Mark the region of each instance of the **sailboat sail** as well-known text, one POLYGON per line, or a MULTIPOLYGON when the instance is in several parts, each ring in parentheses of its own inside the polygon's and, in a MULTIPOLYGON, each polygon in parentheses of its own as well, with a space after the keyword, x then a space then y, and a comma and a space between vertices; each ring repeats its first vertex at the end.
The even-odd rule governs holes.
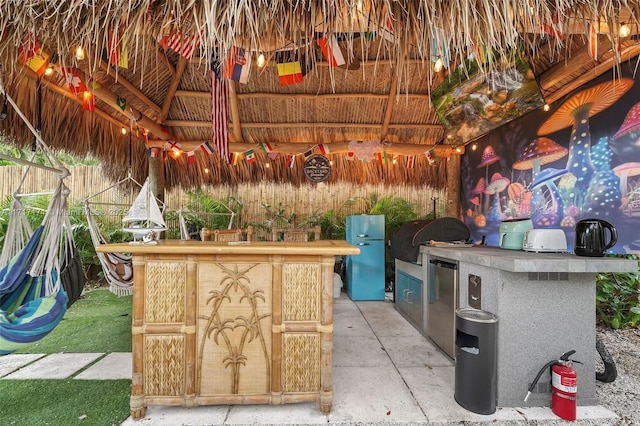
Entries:
POLYGON ((139 236, 145 236, 148 232, 153 231, 158 232, 167 230, 167 227, 155 197, 149 186, 147 179, 131 207, 122 221, 124 226, 123 230, 134 234, 134 237, 139 236))

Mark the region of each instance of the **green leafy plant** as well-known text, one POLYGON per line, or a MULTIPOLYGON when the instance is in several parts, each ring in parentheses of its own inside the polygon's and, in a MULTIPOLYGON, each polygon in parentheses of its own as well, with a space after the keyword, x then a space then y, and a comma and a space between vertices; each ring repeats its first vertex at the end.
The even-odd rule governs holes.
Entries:
POLYGON ((270 237, 272 229, 277 228, 285 228, 295 226, 298 216, 295 212, 287 213, 281 202, 274 208, 270 204, 264 203, 260 206, 265 209, 265 220, 262 222, 252 222, 247 224, 252 226, 256 229, 261 230, 270 237))
MULTIPOLYGON (((640 325, 640 293, 639 289, 640 281, 640 271, 633 273, 599 273, 596 277, 597 288, 596 303, 596 308, 598 316, 603 323, 615 329, 630 326, 636 326, 640 325)), ((624 255, 624 257, 636 260, 640 259, 639 255, 624 255)))

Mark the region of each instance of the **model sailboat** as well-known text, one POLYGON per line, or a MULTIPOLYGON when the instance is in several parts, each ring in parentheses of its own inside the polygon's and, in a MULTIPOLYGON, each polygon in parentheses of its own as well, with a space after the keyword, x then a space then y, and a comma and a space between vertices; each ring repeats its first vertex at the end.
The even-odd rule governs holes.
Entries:
POLYGON ((124 231, 132 233, 134 240, 131 244, 140 244, 139 237, 144 243, 155 244, 160 232, 164 231, 168 229, 165 222, 157 201, 149 186, 148 178, 141 189, 133 204, 122 221, 124 231))

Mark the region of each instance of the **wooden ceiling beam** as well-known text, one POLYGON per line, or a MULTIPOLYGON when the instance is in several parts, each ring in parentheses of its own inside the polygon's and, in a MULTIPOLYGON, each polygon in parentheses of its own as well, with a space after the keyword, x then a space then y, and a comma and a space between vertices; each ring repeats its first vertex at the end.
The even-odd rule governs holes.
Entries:
POLYGON ((178 62, 175 72, 172 77, 169 86, 167 90, 162 108, 158 117, 156 121, 158 123, 164 123, 167 118, 171 104, 173 100, 176 91, 179 85, 180 81, 188 63, 188 59, 187 59, 180 55, 178 62))
MULTIPOLYGON (((74 94, 68 90, 56 84, 49 79, 46 83, 41 86, 51 91, 67 98, 78 104, 83 105, 83 100, 79 98, 74 94)), ((128 123, 124 123, 117 120, 104 111, 96 107, 94 113, 104 120, 106 120, 119 128, 128 127, 128 123)), ((22 73, 34 80, 38 80, 38 75, 31 69, 24 64, 21 69, 22 73)))
MULTIPOLYGON (((419 155, 424 154, 432 148, 437 156, 446 156, 454 154, 461 155, 465 151, 464 147, 453 147, 450 145, 429 145, 401 143, 394 143, 385 145, 384 150, 387 154, 396 155, 419 155)), ((302 154, 307 151, 316 147, 317 143, 271 143, 274 152, 292 154, 302 154)), ((338 154, 350 152, 349 146, 350 142, 333 142, 327 144, 330 148, 330 154, 338 154)), ((244 152, 251 149, 260 150, 259 145, 255 144, 241 143, 230 143, 229 146, 231 152, 244 152)), ((192 141, 179 141, 182 151, 187 152, 196 150, 204 142, 201 140, 194 140, 192 141)), ((153 147, 165 148, 166 142, 161 140, 150 140, 146 146, 153 147)))
POLYGON ((233 131, 233 136, 235 141, 241 142, 243 141, 239 110, 237 91, 237 84, 234 80, 229 80, 229 107, 231 114, 231 123, 233 131))
MULTIPOLYGON (((246 128, 301 128, 305 127, 314 128, 380 128, 380 123, 359 123, 315 122, 279 122, 263 123, 253 122, 251 123, 243 123, 242 126, 246 128)), ((438 124, 395 123, 391 123, 386 127, 390 128, 411 129, 442 130, 442 125, 438 124)), ((179 120, 166 120, 165 125, 172 127, 211 127, 211 121, 179 120)))
MULTIPOLYGON (((618 63, 612 53, 609 58, 594 66, 580 76, 571 80, 571 82, 565 85, 545 98, 546 103, 552 103, 567 95, 576 89, 597 77, 611 70, 618 63)), ((620 62, 626 61, 640 54, 640 44, 623 49, 620 55, 620 62)))
MULTIPOLYGON (((388 99, 388 94, 364 93, 331 93, 321 94, 299 93, 275 93, 267 92, 237 93, 236 91, 236 95, 239 100, 268 98, 277 99, 308 99, 312 100, 325 99, 388 99)), ((177 90, 175 96, 178 97, 205 98, 210 98, 210 93, 206 92, 182 90, 177 90)), ((400 96, 418 99, 430 100, 430 95, 423 93, 402 93, 400 96)))
MULTIPOLYGON (((587 64, 598 64, 590 57, 589 52, 588 45, 585 45, 568 60, 558 62, 542 74, 539 79, 540 89, 544 92, 560 83, 567 78, 567 70, 582 68, 587 64)), ((608 52, 611 48, 611 43, 607 35, 602 34, 598 36, 598 50, 602 52, 608 52)))
POLYGON ((149 98, 132 84, 125 78, 121 75, 116 72, 106 61, 100 59, 100 67, 104 69, 110 77, 114 78, 116 83, 122 85, 126 89, 130 91, 131 93, 159 115, 162 109, 149 98))

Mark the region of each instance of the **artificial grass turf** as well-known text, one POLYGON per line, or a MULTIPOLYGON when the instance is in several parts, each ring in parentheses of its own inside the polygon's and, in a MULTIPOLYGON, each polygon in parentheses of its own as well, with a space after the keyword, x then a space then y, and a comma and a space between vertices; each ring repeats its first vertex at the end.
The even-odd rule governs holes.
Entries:
POLYGON ((102 381, 65 379, 66 380, 0 380, 0 421, 1 425, 38 426, 42 425, 57 426, 83 425, 102 426, 120 425, 129 415, 130 380, 106 380, 102 381))
POLYGON ((69 308, 59 325, 47 336, 40 340, 16 353, 92 353, 131 352, 131 326, 132 296, 118 297, 104 289, 87 292, 69 308))

